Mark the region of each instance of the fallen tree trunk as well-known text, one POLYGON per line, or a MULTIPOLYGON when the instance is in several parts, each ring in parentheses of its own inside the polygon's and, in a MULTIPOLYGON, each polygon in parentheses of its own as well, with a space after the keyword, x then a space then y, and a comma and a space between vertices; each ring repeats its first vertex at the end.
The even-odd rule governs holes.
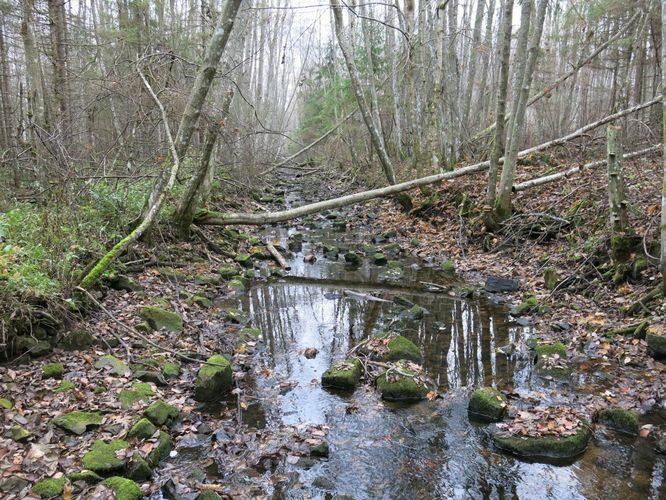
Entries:
MULTIPOLYGON (((512 187, 513 192, 518 192, 565 178, 585 170, 601 167, 607 165, 607 160, 604 159, 588 163, 559 172, 516 184, 512 187)), ((641 150, 623 155, 623 160, 631 159, 662 150, 663 146, 661 143, 641 150)))
POLYGON ((284 258, 278 251, 272 243, 266 242, 266 247, 271 255, 282 269, 290 270, 290 267, 287 262, 284 258))
MULTIPOLYGON (((260 214, 244 213, 221 213, 209 211, 201 211, 194 217, 194 223, 198 225, 261 225, 282 222, 324 211, 363 202, 404 192, 419 187, 484 171, 489 168, 489 160, 463 167, 453 171, 441 173, 385 187, 353 194, 329 200, 322 201, 283 211, 260 214)), ((655 104, 661 101, 661 95, 652 100, 621 111, 579 129, 561 138, 555 139, 519 152, 516 157, 522 158, 532 153, 547 149, 567 142, 582 135, 595 128, 644 108, 655 104)), ((501 157, 500 164, 505 159, 501 157)))

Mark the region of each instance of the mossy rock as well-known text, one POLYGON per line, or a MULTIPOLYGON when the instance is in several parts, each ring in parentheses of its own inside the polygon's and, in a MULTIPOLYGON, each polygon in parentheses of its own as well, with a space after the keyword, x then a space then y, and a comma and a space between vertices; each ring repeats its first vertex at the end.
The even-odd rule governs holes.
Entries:
POLYGON ((247 280, 252 280, 256 278, 256 273, 254 269, 246 269, 244 273, 243 272, 243 277, 247 280))
POLYGON ((68 392, 74 389, 76 385, 72 382, 67 380, 64 380, 60 382, 58 386, 55 390, 56 393, 63 393, 68 392))
POLYGON ((387 257, 382 253, 375 253, 373 257, 374 264, 377 265, 386 265, 388 261, 387 257))
POLYGON ((639 435, 640 427, 639 415, 634 411, 618 408, 608 408, 600 411, 598 418, 599 422, 604 425, 617 431, 632 435, 639 435))
POLYGON ((421 241, 419 239, 415 238, 414 237, 411 241, 410 239, 410 245, 415 248, 420 246, 421 245, 421 241))
POLYGON ((135 281, 128 277, 124 275, 110 275, 106 280, 109 287, 115 290, 132 292, 133 291, 139 291, 143 290, 143 287, 135 281))
POLYGON ((153 476, 153 472, 149 464, 138 452, 134 452, 127 465, 125 474, 127 478, 137 481, 144 481, 148 480, 153 476))
POLYGON ((140 317, 154 330, 158 330, 165 329, 165 330, 178 333, 183 331, 183 321, 181 316, 172 311, 168 311, 159 307, 151 306, 145 306, 140 311, 140 317))
POLYGON ((81 435, 90 427, 96 427, 102 424, 103 419, 100 413, 96 412, 75 411, 53 418, 53 424, 70 432, 77 435, 81 435))
POLYGON ((98 369, 104 369, 109 368, 110 373, 120 376, 128 376, 131 372, 128 366, 121 360, 111 355, 105 355, 100 358, 95 362, 94 367, 98 369))
POLYGON ((256 340, 261 338, 262 334, 261 330, 258 328, 245 328, 240 331, 239 336, 239 342, 246 342, 256 340))
POLYGON ((149 401, 150 397, 154 395, 153 387, 149 383, 141 382, 135 382, 130 390, 122 390, 119 395, 119 400, 123 409, 129 409, 138 401, 149 401))
POLYGON ((167 425, 171 425, 178 417, 180 412, 177 408, 160 400, 153 403, 144 411, 144 416, 154 424, 158 426, 167 425))
POLYGON ((190 278, 185 274, 181 272, 175 270, 171 268, 160 268, 159 271, 160 276, 168 280, 177 282, 181 282, 188 281, 190 278))
POLYGON ((470 416, 486 421, 497 421, 501 419, 506 411, 507 403, 505 396, 495 388, 489 387, 484 387, 475 390, 472 394, 469 402, 468 409, 470 416))
POLYGON ((416 373, 401 366, 400 370, 410 376, 405 376, 394 373, 390 376, 396 380, 387 380, 387 373, 386 371, 379 375, 376 381, 377 387, 380 392, 383 399, 390 401, 418 401, 424 399, 429 391, 428 385, 415 379, 416 373))
POLYGON ((53 347, 48 341, 42 340, 35 343, 29 348, 29 352, 31 357, 36 358, 45 356, 49 354, 53 351, 53 347))
POLYGON ((238 279, 232 279, 228 284, 229 288, 237 292, 242 292, 245 290, 245 286, 242 280, 238 279))
POLYGON ((42 378, 46 379, 55 378, 57 379, 62 378, 64 371, 64 365, 61 363, 48 363, 42 366, 42 378))
POLYGON ((60 342, 61 347, 66 350, 72 351, 77 350, 85 350, 96 344, 96 340, 93 334, 84 330, 74 330, 65 335, 60 342))
POLYGON ((568 366, 561 366, 553 365, 549 364, 549 357, 542 357, 537 363, 535 367, 537 373, 540 377, 564 380, 564 379, 568 379, 571 375, 572 371, 568 366))
POLYGON ((195 499, 196 500, 222 500, 222 497, 221 497, 215 492, 211 490, 206 490, 201 492, 200 492, 195 499))
POLYGON ((135 378, 144 382, 154 383, 157 386, 163 386, 167 385, 165 379, 160 371, 156 370, 138 370, 133 373, 135 378))
POLYGON ((377 253, 377 247, 374 245, 367 244, 369 245, 363 245, 363 250, 366 255, 373 255, 377 253))
POLYGON ((410 340, 396 333, 377 333, 370 341, 367 348, 361 348, 362 351, 368 353, 378 361, 392 361, 407 360, 419 363, 423 360, 419 348, 410 340), (379 349, 373 349, 374 342, 380 342, 379 349))
POLYGON ((207 275, 202 275, 194 277, 194 285, 209 285, 216 286, 222 284, 222 279, 219 275, 205 274, 207 275))
POLYGON ((556 270, 552 268, 546 268, 544 271, 544 283, 545 287, 549 290, 554 290, 557 286, 559 282, 559 278, 558 274, 556 270))
POLYGON ((54 478, 39 480, 32 488, 32 492, 42 498, 50 498, 60 496, 63 492, 65 484, 65 476, 60 478, 54 478))
POLYGON ((389 260, 388 263, 388 268, 394 271, 398 272, 402 272, 403 268, 403 266, 401 262, 396 260, 389 260))
POLYGON ((310 448, 310 456, 322 458, 328 458, 330 453, 330 448, 328 443, 324 441, 321 443, 310 448))
POLYGON ((440 270, 447 274, 451 274, 455 272, 455 265, 453 261, 451 260, 446 260, 440 264, 440 270))
POLYGON ((19 425, 11 427, 10 432, 11 439, 16 442, 22 442, 28 440, 32 436, 32 432, 19 425))
POLYGON ((493 441, 498 448, 513 454, 521 458, 536 460, 541 459, 557 459, 566 460, 574 458, 584 452, 590 440, 592 434, 589 428, 583 423, 576 434, 571 436, 561 437, 550 436, 532 437, 504 436, 497 432, 493 433, 493 441))
POLYGON ((243 312, 237 309, 232 308, 225 310, 224 315, 224 320, 234 323, 239 324, 247 321, 247 315, 243 312))
POLYGON ((242 253, 236 256, 234 260, 242 266, 248 268, 254 267, 253 266, 252 257, 248 254, 242 253))
POLYGON ((421 320, 424 318, 428 311, 424 308, 416 304, 414 304, 409 310, 409 316, 414 320, 421 320))
POLYGON ((88 484, 96 484, 102 481, 103 479, 101 476, 94 472, 89 470, 82 470, 82 471, 70 473, 66 475, 67 479, 72 483, 79 482, 84 482, 88 484))
POLYGON ((649 328, 645 338, 647 343, 650 353, 653 357, 661 359, 666 357, 666 335, 661 335, 657 333, 653 333, 649 328))
POLYGON ((164 377, 168 379, 176 378, 180 375, 181 369, 179 364, 172 362, 166 362, 161 366, 161 371, 164 377))
POLYGON ((157 429, 151 421, 146 418, 142 418, 132 426, 128 432, 127 437, 132 438, 148 439, 154 435, 157 429))
POLYGON ((344 257, 346 262, 351 265, 359 265, 361 262, 361 258, 356 252, 350 251, 346 253, 345 253, 344 257))
POLYGON ((194 399, 201 402, 217 401, 225 394, 230 392, 232 388, 232 371, 230 362, 223 355, 213 355, 207 361, 221 366, 206 365, 202 365, 197 375, 194 390, 194 399))
POLYGON ((192 305, 196 305, 204 309, 209 309, 213 307, 213 302, 208 297, 201 295, 195 294, 186 300, 186 303, 191 306, 192 305))
POLYGON ((217 271, 220 276, 224 279, 228 279, 233 277, 239 275, 239 270, 233 267, 222 267, 217 270, 217 271))
POLYGON ((143 498, 143 494, 139 485, 132 480, 117 476, 106 479, 103 484, 115 492, 116 500, 140 500, 143 498))
POLYGON ((322 387, 341 389, 348 390, 353 390, 358 385, 361 374, 362 365, 360 360, 356 358, 351 358, 335 365, 328 369, 322 374, 321 381, 322 387))
POLYGON ((525 315, 538 310, 538 300, 536 296, 530 295, 525 298, 520 304, 510 309, 511 315, 516 317, 525 315))
POLYGON ((101 440, 95 440, 89 451, 85 453, 82 459, 82 464, 84 468, 100 474, 108 474, 114 472, 123 470, 127 460, 123 458, 118 458, 116 452, 127 449, 130 445, 126 441, 120 440, 115 440, 108 443, 101 440))
POLYGON ((160 431, 158 442, 150 453, 147 458, 148 463, 154 466, 158 465, 160 462, 168 457, 173 446, 172 440, 168 433, 160 431))
POLYGON ((534 346, 537 356, 537 358, 546 357, 557 355, 561 358, 566 359, 567 355, 567 350, 565 345, 560 342, 548 343, 537 341, 534 346))
POLYGON ((0 408, 7 410, 11 409, 13 407, 13 403, 9 400, 5 398, 0 398, 0 408))

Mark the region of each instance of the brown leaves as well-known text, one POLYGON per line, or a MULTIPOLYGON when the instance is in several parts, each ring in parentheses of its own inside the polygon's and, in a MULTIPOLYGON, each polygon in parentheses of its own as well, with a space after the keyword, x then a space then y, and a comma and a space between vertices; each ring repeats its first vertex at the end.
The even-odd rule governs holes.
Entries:
POLYGON ((564 437, 573 435, 577 433, 579 428, 583 425, 574 409, 567 407, 549 407, 549 408, 526 410, 520 411, 516 414, 511 422, 498 424, 497 426, 505 435, 516 435, 530 437, 536 437, 551 436, 564 437))

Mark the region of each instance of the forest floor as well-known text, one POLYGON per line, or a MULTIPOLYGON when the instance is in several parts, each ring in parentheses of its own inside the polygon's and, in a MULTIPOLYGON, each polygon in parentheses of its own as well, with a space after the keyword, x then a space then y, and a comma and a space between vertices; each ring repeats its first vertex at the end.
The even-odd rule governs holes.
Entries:
MULTIPOLYGON (((169 459, 151 473, 135 476, 144 494, 177 492, 190 498, 207 493, 239 498, 258 495, 289 479, 265 474, 274 462, 299 460, 324 442, 327 429, 315 426, 258 429, 243 422, 256 404, 245 374, 267 370, 262 360, 261 340, 246 328, 247 319, 224 301, 244 292, 241 280, 252 276, 230 258, 221 256, 200 243, 169 243, 156 253, 141 248, 138 255, 160 263, 131 274, 132 285, 120 290, 106 289, 97 298, 103 306, 70 330, 94 333, 95 344, 78 350, 60 349, 25 364, 27 357, 0 368, 0 391, 4 432, 0 438, 0 490, 5 498, 24 498, 36 482, 47 477, 64 498, 75 496, 102 498, 110 494, 109 484, 96 484, 99 478, 71 476, 82 469, 82 459, 97 440, 118 443, 110 458, 118 471, 158 451, 169 459), (179 357, 179 353, 196 360, 214 353, 229 353, 234 367, 234 397, 224 405, 203 407, 192 399, 192 389, 201 363, 179 357), (164 421, 165 436, 156 429, 149 436, 128 438, 128 432, 142 412, 159 400, 171 405, 180 416, 164 421), (144 331, 141 308, 150 304, 176 311, 186 326, 185 331, 144 331), (78 434, 54 425, 54 418, 75 410, 93 412, 101 417, 78 434), (199 467, 182 466, 177 457, 198 457, 199 467), (104 356, 111 352, 126 362, 119 366, 104 356), (64 366, 51 375, 53 362, 64 366), (233 267, 233 279, 221 271, 233 267), (215 475, 224 476, 224 481, 209 481, 215 475)), ((390 200, 374 202, 348 211, 348 232, 373 220, 374 228, 366 238, 393 229, 403 250, 430 262, 451 262, 473 294, 485 293, 483 284, 489 275, 520 280, 520 290, 503 296, 507 304, 529 304, 521 313, 523 320, 533 322, 539 338, 548 342, 560 340, 567 346, 567 359, 580 370, 592 365, 606 373, 605 390, 586 393, 576 402, 591 412, 605 404, 645 412, 664 406, 666 365, 650 356, 643 335, 631 334, 644 319, 653 331, 664 331, 665 301, 652 302, 632 316, 624 311, 659 282, 657 266, 638 266, 627 282, 615 286, 608 273, 607 197, 602 171, 588 171, 568 180, 523 192, 514 200, 519 211, 502 232, 487 236, 481 222, 484 186, 482 175, 444 183, 431 193, 414 195, 415 210, 405 214, 390 200), (556 286, 546 287, 543 274, 547 268, 555 271, 556 286), (632 324, 629 334, 617 335, 612 332, 632 324)), ((660 165, 656 160, 636 160, 625 165, 631 222, 642 242, 631 261, 638 262, 644 234, 647 248, 659 222, 658 192, 660 165)), ((233 252, 249 252, 261 245, 248 234, 212 229, 205 231, 218 244, 234 243, 233 252)), ((559 168, 556 161, 542 156, 523 168, 521 175, 528 179, 559 168)), ((645 425, 640 434, 655 443, 664 438, 645 425)))

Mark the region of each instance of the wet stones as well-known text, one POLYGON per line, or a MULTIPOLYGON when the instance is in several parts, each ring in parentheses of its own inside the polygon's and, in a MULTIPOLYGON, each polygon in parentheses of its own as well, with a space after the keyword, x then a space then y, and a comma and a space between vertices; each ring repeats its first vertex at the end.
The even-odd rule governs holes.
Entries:
POLYGON ((468 409, 470 416, 483 421, 500 421, 506 411, 507 405, 505 396, 496 389, 489 387, 485 387, 474 390, 469 402, 468 409))
POLYGON ((558 436, 542 436, 538 437, 526 436, 515 436, 505 435, 500 432, 495 432, 492 437, 495 445, 499 448, 515 455, 521 458, 530 459, 553 459, 568 460, 576 457, 584 452, 591 438, 592 433, 588 427, 581 420, 577 431, 574 435, 560 437, 558 436))
POLYGON ((364 346, 361 347, 361 352, 365 353, 375 360, 384 362, 389 361, 408 360, 418 364, 423 360, 419 348, 412 341, 394 332, 389 333, 379 333, 366 341, 364 346))
POLYGON ((362 368, 361 361, 356 358, 350 358, 333 366, 324 372, 321 378, 322 387, 346 390, 352 390, 356 388, 359 382, 362 368))
POLYGON ((373 255, 373 261, 375 265, 382 266, 387 264, 388 260, 384 253, 378 252, 373 255))
POLYGON ((566 347, 561 342, 547 343, 538 341, 534 347, 537 357, 536 370, 539 375, 543 377, 551 377, 557 379, 562 379, 567 378, 571 375, 571 370, 568 364, 566 347))
POLYGON ((414 364, 403 360, 396 363, 381 374, 376 380, 376 385, 383 399, 390 401, 416 401, 424 399, 429 391, 429 387, 420 366, 414 364))
POLYGON ((638 435, 640 428, 639 415, 633 411, 620 408, 608 408, 600 411, 598 417, 598 422, 616 431, 631 435, 638 435))
POLYGON ((223 355, 213 355, 207 361, 212 364, 202 365, 198 372, 194 390, 194 399, 201 402, 207 402, 219 400, 225 394, 230 393, 232 386, 232 371, 230 363, 223 355))
POLYGON ((485 283, 485 290, 492 293, 514 292, 520 290, 520 284, 519 280, 498 277, 492 276, 488 276, 485 283))

